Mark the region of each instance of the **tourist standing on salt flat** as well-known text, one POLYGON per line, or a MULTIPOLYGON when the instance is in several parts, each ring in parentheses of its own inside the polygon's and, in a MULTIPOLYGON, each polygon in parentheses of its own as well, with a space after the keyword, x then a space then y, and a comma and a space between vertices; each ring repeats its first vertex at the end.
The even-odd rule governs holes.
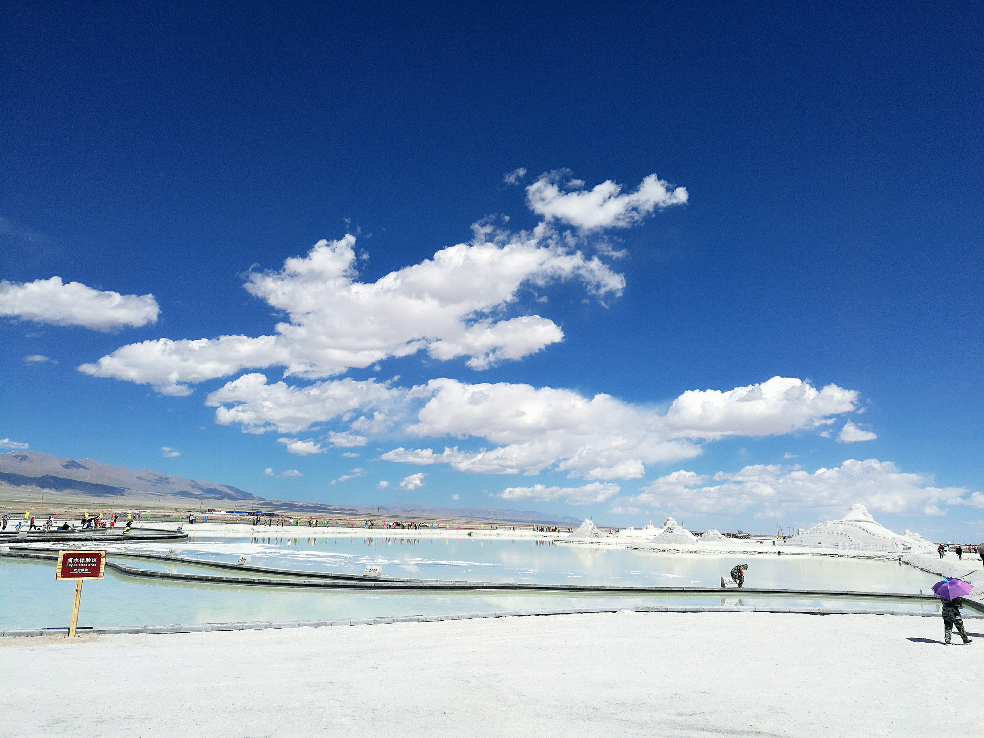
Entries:
POLYGON ((951 644, 952 629, 955 626, 962 639, 964 644, 970 644, 971 640, 966 634, 960 610, 960 608, 963 604, 963 600, 960 596, 949 600, 944 600, 942 604, 942 615, 944 623, 944 641, 947 646, 951 644))
POLYGON ((977 550, 980 557, 982 561, 982 564, 984 564, 984 542, 978 544, 977 550))

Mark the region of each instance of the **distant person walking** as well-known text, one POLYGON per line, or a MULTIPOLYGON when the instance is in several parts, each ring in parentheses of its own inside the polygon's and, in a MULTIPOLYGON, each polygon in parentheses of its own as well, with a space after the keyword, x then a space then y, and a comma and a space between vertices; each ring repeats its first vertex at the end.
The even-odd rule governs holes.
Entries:
POLYGON ((960 611, 960 607, 964 604, 962 597, 957 597, 952 599, 943 601, 942 606, 942 615, 944 623, 944 641, 945 645, 950 645, 953 626, 955 626, 962 639, 964 644, 970 644, 971 640, 966 634, 962 618, 960 611))
POLYGON ((945 545, 941 543, 938 547, 938 552, 941 559, 943 559, 945 554, 946 549, 945 545))
POLYGON ((955 550, 958 560, 962 560, 962 556, 963 550, 961 545, 958 545, 955 550))
POLYGON ((744 573, 748 568, 747 563, 734 566, 730 573, 731 578, 736 583, 739 588, 743 588, 744 578, 744 573))
POLYGON ((977 551, 982 561, 982 564, 984 564, 984 542, 981 543, 977 545, 977 551))

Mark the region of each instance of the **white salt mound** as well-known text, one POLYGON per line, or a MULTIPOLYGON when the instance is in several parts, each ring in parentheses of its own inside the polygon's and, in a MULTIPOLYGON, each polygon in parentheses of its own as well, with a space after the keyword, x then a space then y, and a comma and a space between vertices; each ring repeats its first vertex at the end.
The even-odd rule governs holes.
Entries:
POLYGON ((843 519, 820 523, 803 532, 788 539, 785 545, 818 548, 827 548, 870 551, 908 553, 933 553, 935 546, 921 537, 908 531, 903 535, 897 534, 876 522, 863 505, 854 503, 843 519))
POLYGON ((584 540, 597 539, 608 536, 597 528, 591 520, 585 520, 577 529, 567 536, 568 539, 577 540, 584 540))
POLYGON ((725 541, 729 539, 725 536, 716 529, 712 528, 700 536, 700 542, 709 541, 725 541))
POLYGON ((653 542, 658 544, 671 543, 696 544, 698 542, 698 538, 683 528, 670 516, 664 523, 662 532, 653 539, 653 542))

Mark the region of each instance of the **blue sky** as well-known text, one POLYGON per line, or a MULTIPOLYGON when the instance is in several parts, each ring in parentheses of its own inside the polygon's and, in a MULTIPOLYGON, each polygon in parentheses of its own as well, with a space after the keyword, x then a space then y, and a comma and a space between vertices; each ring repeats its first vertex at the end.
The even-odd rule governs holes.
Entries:
POLYGON ((772 531, 839 516, 859 500, 888 526, 966 541, 984 536, 982 357, 982 13, 978 3, 804 5, 500 3, 489 9, 422 4, 108 3, 94 7, 38 2, 1 9, 3 163, 0 167, 0 445, 226 482, 266 497, 337 503, 409 502, 544 510, 636 527, 673 515, 690 527, 772 531))

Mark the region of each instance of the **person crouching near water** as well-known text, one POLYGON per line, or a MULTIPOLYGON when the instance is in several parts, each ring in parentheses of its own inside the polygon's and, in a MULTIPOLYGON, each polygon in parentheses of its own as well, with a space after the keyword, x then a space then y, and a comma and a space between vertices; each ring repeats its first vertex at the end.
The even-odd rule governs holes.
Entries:
POLYGON ((744 573, 748 568, 748 564, 742 564, 734 566, 730 573, 732 580, 736 583, 739 588, 743 588, 744 578, 744 573))
POLYGON ((960 610, 960 608, 964 603, 962 597, 958 597, 948 600, 943 600, 942 605, 942 615, 944 623, 944 641, 945 645, 951 645, 951 640, 952 630, 954 625, 962 639, 964 644, 970 644, 971 640, 966 634, 960 610))

